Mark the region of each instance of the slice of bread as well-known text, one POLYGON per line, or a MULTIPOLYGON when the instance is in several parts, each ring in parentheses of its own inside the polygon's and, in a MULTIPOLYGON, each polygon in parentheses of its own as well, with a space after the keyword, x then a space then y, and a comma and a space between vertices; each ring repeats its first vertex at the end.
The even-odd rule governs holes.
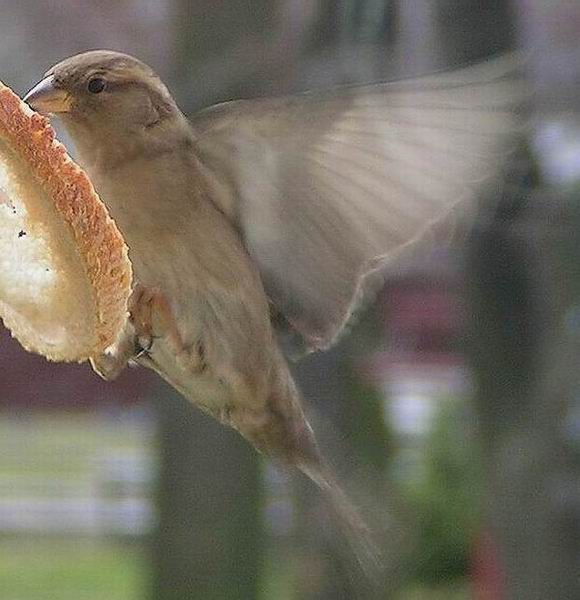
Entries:
POLYGON ((115 341, 127 318, 127 304, 131 288, 132 272, 124 240, 86 175, 73 161, 58 141, 47 119, 33 111, 8 88, 0 82, 0 316, 12 333, 27 350, 42 354, 51 360, 80 362, 100 353, 115 341))

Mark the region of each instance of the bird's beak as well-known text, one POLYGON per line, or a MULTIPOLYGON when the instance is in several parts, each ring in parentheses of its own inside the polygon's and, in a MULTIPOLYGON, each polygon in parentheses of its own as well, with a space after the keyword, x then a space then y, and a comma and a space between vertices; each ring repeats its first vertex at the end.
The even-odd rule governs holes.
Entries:
POLYGON ((71 96, 66 91, 55 86, 54 80, 54 76, 52 75, 46 77, 30 90, 23 99, 34 110, 42 114, 56 114, 70 111, 72 102, 71 96))

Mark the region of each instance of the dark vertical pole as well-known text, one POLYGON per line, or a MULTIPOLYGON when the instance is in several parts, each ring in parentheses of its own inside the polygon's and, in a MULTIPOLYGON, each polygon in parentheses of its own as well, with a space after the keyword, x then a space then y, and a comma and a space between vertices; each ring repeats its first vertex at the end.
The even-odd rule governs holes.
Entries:
POLYGON ((440 42, 441 54, 448 64, 473 62, 494 54, 502 52, 513 47, 517 36, 514 3, 510 0, 487 0, 483 3, 479 0, 436 0, 434 16, 440 42))
POLYGON ((158 523, 153 546, 153 600, 250 600, 259 598, 260 571, 263 555, 262 499, 258 457, 254 450, 236 433, 221 426, 195 409, 175 393, 165 388, 159 391, 158 411, 159 415, 160 475, 157 500, 158 523))
MULTIPOLYGON (((578 452, 572 446, 564 421, 571 410, 570 402, 578 393, 578 340, 570 340, 563 326, 572 278, 566 275, 559 249, 563 237, 574 230, 572 215, 555 219, 557 202, 547 191, 532 194, 538 183, 530 158, 523 148, 497 198, 487 198, 498 205, 497 211, 485 214, 478 222, 469 245, 466 265, 469 282, 470 349, 476 386, 475 405, 478 414, 482 456, 486 474, 488 519, 502 572, 503 600, 561 600, 580 597, 580 580, 578 576, 580 497, 578 489, 578 452), (537 210, 540 206, 553 207, 549 210, 537 210)), ((457 2, 441 0, 440 25, 445 29, 450 61, 472 60, 508 47, 515 31, 508 2, 457 2)))
POLYGON ((565 327, 571 292, 570 264, 565 265, 560 247, 579 220, 568 213, 564 218, 554 219, 555 211, 535 211, 532 207, 544 204, 558 207, 558 200, 545 191, 529 197, 522 188, 508 192, 502 199, 503 208, 489 223, 480 225, 473 238, 468 259, 468 270, 471 283, 471 345, 477 393, 475 400, 479 417, 484 467, 487 473, 489 517, 502 571, 506 599, 561 600, 580 597, 577 563, 580 552, 580 491, 578 487, 578 433, 568 429, 578 404, 578 340, 568 335, 565 327))

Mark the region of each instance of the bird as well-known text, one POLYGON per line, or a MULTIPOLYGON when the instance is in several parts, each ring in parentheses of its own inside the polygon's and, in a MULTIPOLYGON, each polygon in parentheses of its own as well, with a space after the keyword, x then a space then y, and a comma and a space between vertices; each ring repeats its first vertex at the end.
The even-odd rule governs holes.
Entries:
POLYGON ((497 184, 521 129, 522 84, 514 56, 501 56, 464 68, 396 81, 350 86, 273 98, 258 98, 225 102, 186 117, 159 76, 138 58, 110 50, 94 50, 72 56, 50 68, 24 99, 35 111, 59 117, 75 146, 77 159, 88 175, 126 240, 135 278, 128 320, 116 343, 101 356, 91 358, 92 367, 105 379, 113 379, 132 361, 155 371, 195 405, 243 435, 259 451, 278 462, 301 470, 325 492, 348 527, 359 533, 365 527, 321 453, 305 413, 300 392, 290 373, 288 360, 332 347, 383 281, 384 268, 432 241, 450 235, 453 218, 463 215, 497 184))

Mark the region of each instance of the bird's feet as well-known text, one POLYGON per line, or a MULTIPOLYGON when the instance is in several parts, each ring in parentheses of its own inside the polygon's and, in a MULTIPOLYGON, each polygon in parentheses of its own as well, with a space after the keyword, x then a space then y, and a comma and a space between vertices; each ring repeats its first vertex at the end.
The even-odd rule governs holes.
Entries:
POLYGON ((174 354, 175 362, 185 371, 198 374, 206 369, 204 346, 200 339, 190 347, 184 344, 176 319, 168 299, 159 289, 145 287, 139 283, 134 289, 129 302, 129 321, 117 343, 100 356, 90 360, 93 368, 103 379, 110 380, 118 376, 131 360, 149 354, 156 340, 163 340, 168 343, 174 354))
POLYGON ((127 365, 129 361, 140 353, 142 349, 138 344, 137 338, 134 327, 130 321, 127 321, 126 325, 117 342, 100 355, 90 358, 90 363, 94 371, 101 377, 107 381, 111 381, 117 378, 127 365))
POLYGON ((198 374, 206 368, 203 346, 199 341, 190 348, 184 344, 171 306, 166 296, 157 288, 149 288, 139 284, 134 289, 129 302, 129 319, 123 332, 116 344, 98 357, 90 358, 93 369, 102 377, 107 380, 115 379, 132 359, 136 359, 145 354, 149 354, 156 340, 163 340, 168 343, 174 354, 176 362, 183 370, 198 374))
POLYGON ((154 338, 152 316, 155 305, 155 300, 161 296, 157 290, 147 288, 139 284, 134 289, 128 303, 129 318, 123 331, 114 345, 110 347, 102 354, 89 360, 92 367, 103 379, 110 381, 116 378, 124 369, 130 361, 150 351, 154 338))
POLYGON ((185 349, 172 308, 166 296, 157 288, 149 288, 138 284, 133 291, 129 307, 130 319, 134 327, 138 345, 141 349, 141 353, 146 353, 150 351, 156 339, 163 338, 169 342, 177 354, 181 354, 185 349))

